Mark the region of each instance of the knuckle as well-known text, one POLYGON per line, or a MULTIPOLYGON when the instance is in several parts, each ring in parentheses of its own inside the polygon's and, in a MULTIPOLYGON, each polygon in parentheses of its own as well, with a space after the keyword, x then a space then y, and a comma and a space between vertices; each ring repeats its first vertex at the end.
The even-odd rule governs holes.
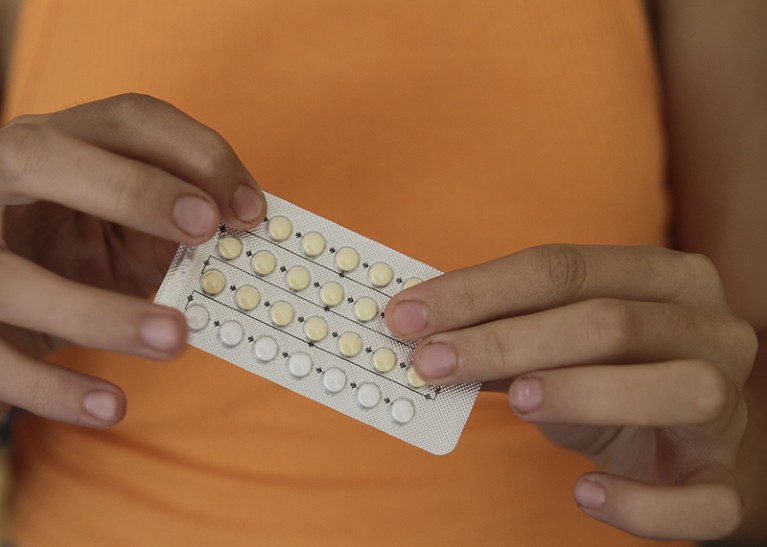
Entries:
POLYGON ((690 319, 679 306, 671 305, 661 305, 659 308, 660 317, 659 318, 664 330, 669 333, 674 334, 679 333, 689 328, 690 324, 690 319))
POLYGON ((204 178, 214 180, 228 177, 233 172, 233 167, 236 163, 236 157, 231 147, 223 137, 215 131, 209 128, 204 128, 204 136, 200 139, 201 145, 195 156, 196 168, 204 178))
POLYGON ((604 298, 590 301, 586 316, 586 328, 591 332, 591 337, 599 347, 599 353, 605 353, 616 359, 628 353, 634 342, 640 335, 641 326, 635 308, 628 302, 604 298))
POLYGON ((459 273, 454 277, 455 283, 451 288, 453 292, 453 296, 454 300, 453 305, 459 306, 457 309, 463 309, 468 317, 475 317, 482 312, 475 293, 476 286, 468 275, 462 275, 459 273))
POLYGON ((754 364, 759 347, 759 339, 756 330, 749 322, 744 319, 739 318, 735 318, 736 322, 736 327, 742 338, 742 342, 738 346, 744 351, 744 358, 743 360, 749 373, 754 364))
POLYGON ((535 249, 541 270, 548 281, 554 294, 560 298, 569 299, 578 294, 585 282, 587 273, 586 260, 582 253, 575 246, 561 245, 546 245, 535 249))
POLYGON ((43 155, 46 137, 46 128, 42 125, 20 121, 15 121, 0 130, 0 182, 5 186, 4 193, 15 190, 33 166, 35 161, 43 155))
POLYGON ((26 374, 26 378, 18 378, 18 391, 15 400, 15 404, 35 414, 48 417, 55 417, 61 414, 61 393, 68 387, 61 382, 60 374, 39 370, 26 374))
POLYGON ((512 363, 516 362, 510 354, 509 338, 505 335, 505 331, 501 328, 491 328, 486 341, 488 348, 489 354, 493 356, 490 364, 494 372, 493 376, 499 378, 511 375, 507 371, 512 363))
POLYGON ((142 121, 146 119, 159 109, 165 107, 166 103, 149 95, 138 93, 126 93, 109 98, 105 102, 109 116, 108 123, 114 128, 139 125, 142 121))
POLYGON ((112 210, 119 214, 129 214, 145 210, 146 207, 151 207, 151 201, 156 200, 156 194, 151 191, 152 185, 150 170, 137 163, 128 165, 123 172, 115 177, 112 192, 112 210))
POLYGON ((704 254, 696 253, 684 253, 683 255, 689 269, 694 276, 705 278, 716 277, 718 278, 717 270, 712 260, 704 254))
POLYGON ((735 388, 731 381, 720 371, 708 362, 702 361, 691 361, 686 365, 690 368, 685 375, 688 379, 690 402, 694 415, 698 417, 701 423, 711 423, 728 414, 734 407, 734 392, 735 388))
POLYGON ((682 255, 689 273, 689 278, 694 281, 693 286, 698 288, 701 294, 705 295, 709 298, 714 298, 713 302, 720 305, 726 302, 722 285, 717 267, 711 259, 705 255, 698 253, 683 253, 682 255))

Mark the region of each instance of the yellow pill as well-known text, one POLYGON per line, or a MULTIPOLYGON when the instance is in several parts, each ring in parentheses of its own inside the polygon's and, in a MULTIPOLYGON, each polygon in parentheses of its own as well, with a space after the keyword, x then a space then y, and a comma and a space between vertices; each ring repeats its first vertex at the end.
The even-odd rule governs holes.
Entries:
POLYGON ((293 307, 288 302, 280 301, 273 304, 270 308, 270 317, 273 324, 280 327, 284 327, 288 325, 292 322, 294 315, 293 307))
POLYGON ((292 224, 290 220, 283 216, 277 216, 270 219, 267 225, 267 232, 272 239, 279 242, 286 240, 292 234, 292 224))
POLYGON ((396 366, 397 358, 395 352, 388 348, 383 347, 376 350, 373 354, 372 359, 374 368, 380 372, 385 373, 389 372, 396 366))
POLYGON ((237 290, 235 294, 235 302, 239 308, 245 311, 250 311, 256 308, 260 301, 260 293, 255 287, 248 285, 244 285, 237 290))
POLYGON ((289 269, 286 274, 286 282, 292 291, 300 291, 306 288, 309 284, 311 279, 308 270, 301 266, 294 266, 289 269))
POLYGON ((224 289, 226 282, 224 275, 219 270, 208 270, 203 275, 201 281, 201 285, 204 292, 210 295, 217 295, 224 289))
POLYGON ((242 251, 242 242, 237 238, 233 236, 225 236, 218 241, 218 251, 221 257, 228 260, 231 260, 239 257, 242 251))
POLYGON ((393 269, 387 264, 382 262, 378 262, 372 265, 368 273, 369 279, 373 286, 378 287, 386 287, 392 281, 393 275, 393 269))
POLYGON ((408 279, 403 283, 402 288, 405 289, 415 286, 423 282, 420 278, 414 277, 408 279))
POLYGON ((425 386, 426 382, 419 376, 413 367, 409 367, 407 371, 406 375, 408 383, 413 387, 417 388, 421 388, 425 386))
POLYGON ((354 357, 358 355, 362 348, 362 341, 359 335, 353 332, 346 332, 339 337, 338 344, 339 350, 342 355, 346 357, 354 357))
POLYGON ((352 271, 358 266, 360 258, 358 252, 354 249, 350 247, 343 247, 336 252, 335 260, 338 267, 341 271, 346 272, 352 271))
POLYGON ((318 342, 322 340, 327 336, 328 330, 327 322, 323 319, 315 316, 310 318, 305 322, 304 331, 307 339, 313 342, 318 342))
POLYGON ((320 298, 325 305, 332 307, 337 305, 344 299, 344 291, 342 287, 339 283, 331 281, 331 282, 324 283, 320 289, 320 298))
POLYGON ((252 268, 258 275, 263 276, 271 274, 274 270, 276 266, 276 259, 269 251, 258 251, 253 257, 251 263, 252 268))
POLYGON ((355 315, 360 321, 365 322, 369 321, 376 317, 378 313, 378 307, 376 303, 372 298, 366 297, 360 297, 353 305, 355 315))
POLYGON ((327 243, 323 235, 317 232, 309 232, 302 237, 301 244, 303 250, 306 255, 310 257, 315 257, 321 255, 325 248, 326 244, 327 243))

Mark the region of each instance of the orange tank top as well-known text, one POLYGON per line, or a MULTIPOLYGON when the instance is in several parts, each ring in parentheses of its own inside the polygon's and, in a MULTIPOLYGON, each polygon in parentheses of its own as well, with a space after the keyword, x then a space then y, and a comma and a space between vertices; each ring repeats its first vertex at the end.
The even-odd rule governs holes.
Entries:
MULTIPOLYGON (((5 116, 48 111, 127 91, 147 93, 168 100, 224 135, 265 189, 443 270, 471 265, 540 243, 664 244, 668 200, 663 185, 663 142, 656 74, 640 1, 536 2, 294 0, 213 1, 205 0, 31 0, 22 12, 5 116)), ((163 363, 71 347, 54 357, 60 364, 109 379, 124 388, 130 405, 124 422, 108 430, 89 430, 26 417, 15 431, 15 488, 11 501, 11 539, 21 545, 408 545, 633 546, 649 543, 590 520, 577 509, 571 497, 572 483, 590 465, 582 458, 550 446, 534 427, 518 422, 502 394, 482 394, 455 452, 435 457, 191 348, 175 362, 163 363)))

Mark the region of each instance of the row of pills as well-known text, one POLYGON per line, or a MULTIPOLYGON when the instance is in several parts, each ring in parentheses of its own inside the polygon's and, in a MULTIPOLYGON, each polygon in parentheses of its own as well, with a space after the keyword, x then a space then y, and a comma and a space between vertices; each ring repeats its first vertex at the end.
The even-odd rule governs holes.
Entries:
MULTIPOLYGON (((277 356, 280 350, 279 345, 275 339, 267 335, 256 338, 251 349, 257 361, 265 364, 273 361, 277 356)), ((287 357, 287 367, 291 375, 299 379, 308 376, 314 367, 311 356, 304 352, 295 352, 287 357)), ((336 366, 322 371, 321 379, 324 389, 331 394, 339 393, 347 386, 347 377, 345 372, 336 366)), ((370 409, 378 405, 381 399, 381 392, 379 387, 371 382, 365 382, 355 387, 358 404, 364 408, 370 409)), ((237 321, 229 320, 219 325, 218 336, 226 346, 237 346, 244 337, 244 329, 237 321)), ((415 412, 414 404, 409 399, 399 398, 391 403, 391 416, 397 423, 405 424, 413 419, 415 412)), ((187 317, 191 324, 199 325, 207 314, 207 310, 203 306, 195 305, 187 308, 187 317)), ((378 361, 386 360, 379 357, 378 361)), ((382 348, 389 352, 388 348, 382 348)))
MULTIPOLYGON (((245 337, 245 331, 241 324, 234 320, 227 320, 218 327, 218 337, 224 345, 231 347, 239 345, 245 337)), ((348 331, 338 336, 337 345, 339 354, 347 358, 353 358, 361 353, 363 344, 360 335, 354 332, 348 331)), ((376 371, 385 374, 394 369, 397 363, 397 355, 391 348, 381 347, 372 352, 372 364, 376 371)), ((203 305, 195 304, 186 308, 185 315, 191 331, 200 331, 209 324, 209 312, 203 305)), ((324 339, 328 333, 328 326, 324 319, 317 317, 312 317, 304 322, 304 333, 309 342, 318 342, 324 339)), ((415 388, 421 388, 427 385, 411 366, 406 373, 408 384, 415 388)), ((261 348, 257 341, 254 347, 257 357, 267 348, 261 348)), ((279 349, 275 346, 273 355, 268 359, 260 359, 267 361, 274 357, 279 349)), ((270 337, 262 337, 257 340, 267 339, 274 340, 270 337)), ((272 354, 270 349, 266 355, 272 354)))
MULTIPOLYGON (((392 282, 394 275, 393 270, 389 264, 382 262, 375 262, 369 268, 367 273, 368 279, 372 286, 378 288, 385 288, 392 282)), ((354 249, 347 246, 336 250, 334 259, 338 270, 345 273, 355 270, 360 265, 360 254, 354 249)), ((277 262, 273 254, 268 251, 262 250, 255 253, 251 259, 251 266, 254 272, 260 276, 267 276, 275 270, 277 262)), ((242 243, 237 237, 229 235, 220 238, 218 242, 218 254, 226 260, 234 260, 241 255, 243 247, 242 243)), ((308 257, 313 258, 320 255, 325 249, 325 238, 317 232, 310 232, 302 236, 301 245, 304 252, 308 257)), ((298 291, 308 286, 310 279, 309 271, 299 265, 289 270, 288 281, 296 282, 290 285, 292 289, 298 291)), ((269 221, 269 227, 275 222, 279 224, 283 218, 289 228, 288 237, 292 231, 292 225, 289 220, 284 217, 275 217, 269 221)), ((411 278, 403 282, 403 288, 408 288, 420 282, 419 278, 411 278)), ((275 231, 269 230, 270 236, 275 231)))
MULTIPOLYGON (((219 294, 225 289, 227 282, 223 272, 211 268, 202 275, 200 283, 202 290, 211 297, 219 294)), ((235 303, 242 311, 251 311, 257 307, 261 299, 259 290, 251 285, 243 285, 236 290, 234 297, 235 303)), ((345 294, 342 286, 333 280, 325 283, 319 287, 319 298, 323 305, 329 308, 337 306, 344 300, 345 294)), ((358 321, 365 323, 372 320, 379 315, 378 304, 372 298, 365 296, 355 300, 353 304, 353 312, 358 321)), ((280 301, 273 306, 270 312, 273 324, 280 327, 287 326, 293 319, 292 308, 289 303, 280 301)), ((286 275, 286 283, 293 290, 303 290, 309 283, 309 273, 303 268, 299 266, 289 269, 286 275), (294 270, 304 270, 296 276, 294 270)))

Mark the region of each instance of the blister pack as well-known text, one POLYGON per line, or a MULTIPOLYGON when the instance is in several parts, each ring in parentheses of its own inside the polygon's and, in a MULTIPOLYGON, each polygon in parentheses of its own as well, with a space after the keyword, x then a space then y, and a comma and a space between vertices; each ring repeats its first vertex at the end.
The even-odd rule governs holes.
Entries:
POLYGON ((223 225, 216 236, 198 247, 180 246, 154 301, 179 309, 185 314, 190 328, 189 344, 425 450, 439 455, 450 452, 457 443, 481 385, 428 386, 410 365, 415 343, 398 339, 389 332, 383 320, 386 304, 398 291, 440 274, 438 270, 266 192, 268 217, 254 230, 237 231, 223 225))

